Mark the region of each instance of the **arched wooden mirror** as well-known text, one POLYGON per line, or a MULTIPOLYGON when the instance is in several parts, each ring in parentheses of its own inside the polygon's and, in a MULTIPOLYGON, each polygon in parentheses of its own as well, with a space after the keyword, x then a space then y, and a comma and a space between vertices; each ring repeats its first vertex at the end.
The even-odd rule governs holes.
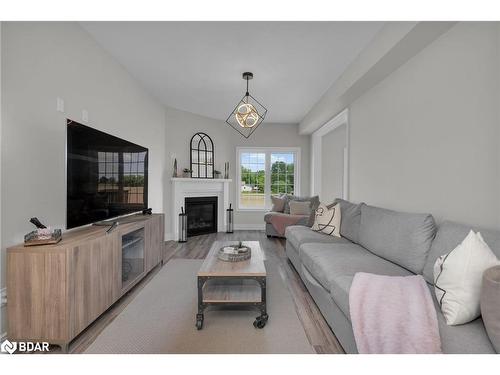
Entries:
POLYGON ((192 178, 207 178, 211 179, 214 178, 214 146, 210 137, 206 133, 198 132, 191 138, 190 147, 190 162, 192 174, 192 178))

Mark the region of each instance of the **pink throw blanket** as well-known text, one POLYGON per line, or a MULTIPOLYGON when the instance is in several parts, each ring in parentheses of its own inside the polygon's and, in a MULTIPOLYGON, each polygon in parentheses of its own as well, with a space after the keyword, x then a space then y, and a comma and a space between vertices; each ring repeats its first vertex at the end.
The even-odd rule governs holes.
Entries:
POLYGON ((306 215, 275 215, 269 219, 271 223, 276 231, 280 236, 284 236, 285 230, 287 226, 298 224, 299 222, 309 218, 309 215, 305 216, 306 215))
POLYGON ((441 353, 441 344, 436 313, 431 295, 424 279, 419 275, 404 277, 396 277, 370 274, 360 272, 355 275, 349 294, 350 316, 358 352, 362 354, 393 354, 408 353, 424 354, 441 353))

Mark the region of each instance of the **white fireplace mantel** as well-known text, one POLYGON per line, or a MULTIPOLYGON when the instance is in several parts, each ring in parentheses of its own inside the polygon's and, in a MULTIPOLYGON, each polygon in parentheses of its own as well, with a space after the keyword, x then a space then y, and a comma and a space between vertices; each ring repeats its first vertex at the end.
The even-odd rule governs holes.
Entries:
POLYGON ((229 208, 229 184, 233 181, 230 179, 211 179, 189 178, 171 178, 172 186, 172 203, 171 222, 172 236, 174 240, 178 240, 178 232, 179 218, 178 216, 181 211, 181 207, 185 207, 185 198, 190 197, 218 196, 218 210, 217 214, 218 220, 218 231, 222 232, 226 230, 226 209, 229 208))

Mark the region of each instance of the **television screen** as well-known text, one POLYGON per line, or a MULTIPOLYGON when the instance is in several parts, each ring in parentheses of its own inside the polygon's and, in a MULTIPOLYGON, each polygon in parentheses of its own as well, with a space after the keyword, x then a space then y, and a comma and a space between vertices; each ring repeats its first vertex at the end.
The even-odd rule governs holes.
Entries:
POLYGON ((143 210, 147 207, 148 177, 148 149, 73 121, 68 119, 67 124, 67 206, 66 225, 68 229, 100 221, 143 210))

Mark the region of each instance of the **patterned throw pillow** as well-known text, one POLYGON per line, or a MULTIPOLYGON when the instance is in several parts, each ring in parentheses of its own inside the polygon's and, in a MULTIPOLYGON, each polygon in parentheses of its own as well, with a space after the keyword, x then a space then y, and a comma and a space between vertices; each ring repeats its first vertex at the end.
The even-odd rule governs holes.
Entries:
POLYGON ((313 225, 311 229, 315 231, 338 237, 340 237, 341 212, 339 204, 335 204, 333 207, 329 208, 321 202, 315 212, 315 220, 313 225))

